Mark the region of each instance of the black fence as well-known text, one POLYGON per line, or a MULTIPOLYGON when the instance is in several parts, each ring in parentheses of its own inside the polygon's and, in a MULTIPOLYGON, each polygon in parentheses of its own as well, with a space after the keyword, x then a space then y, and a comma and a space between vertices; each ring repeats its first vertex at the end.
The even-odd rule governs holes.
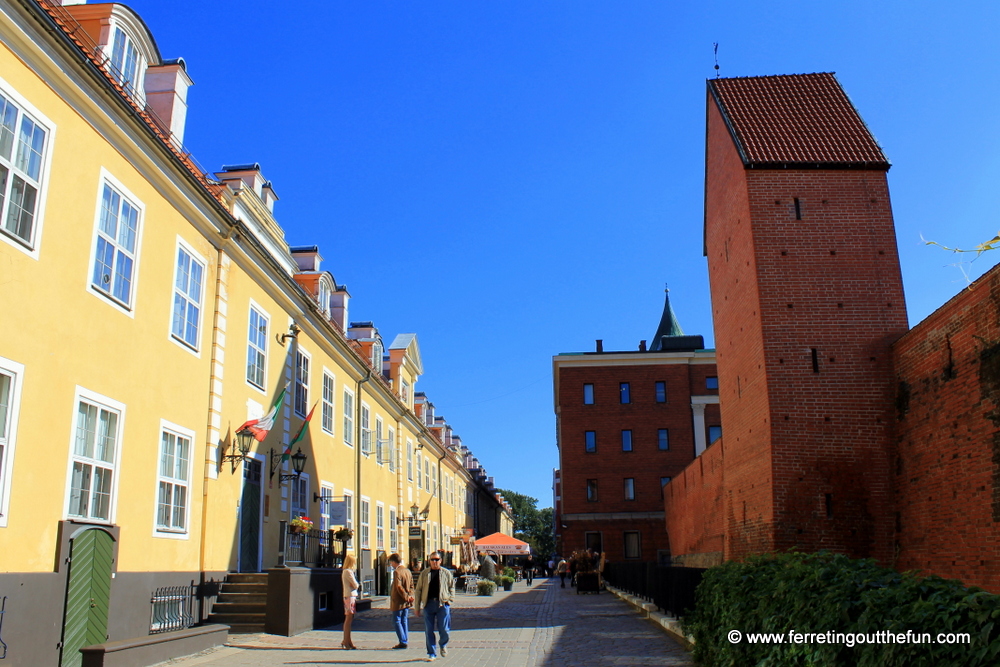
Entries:
POLYGON ((279 565, 290 565, 306 567, 340 567, 343 560, 343 542, 333 538, 333 530, 312 530, 297 532, 290 530, 286 521, 281 520, 280 528, 279 565))
POLYGON ((678 617, 695 608, 695 590, 700 582, 705 569, 680 567, 662 566, 655 563, 607 563, 604 573, 604 579, 613 586, 625 592, 650 601, 663 611, 678 617))

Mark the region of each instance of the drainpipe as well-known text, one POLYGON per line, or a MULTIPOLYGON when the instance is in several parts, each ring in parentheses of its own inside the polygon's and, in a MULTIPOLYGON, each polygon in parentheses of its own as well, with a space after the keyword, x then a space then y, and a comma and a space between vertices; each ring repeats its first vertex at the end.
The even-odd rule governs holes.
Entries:
POLYGON ((355 446, 356 463, 355 515, 355 525, 358 529, 357 538, 355 542, 355 551, 358 557, 356 564, 359 582, 361 573, 360 546, 360 529, 361 523, 360 519, 361 503, 361 482, 362 478, 361 471, 362 444, 361 413, 362 397, 361 393, 362 385, 370 380, 372 375, 372 370, 368 369, 365 376, 356 383, 355 429, 356 433, 355 446))
POLYGON ((438 538, 439 549, 443 549, 444 545, 443 538, 443 519, 442 488, 443 486, 441 470, 441 463, 446 455, 446 450, 443 449, 441 457, 437 461, 437 486, 436 490, 438 505, 439 522, 438 529, 438 538))

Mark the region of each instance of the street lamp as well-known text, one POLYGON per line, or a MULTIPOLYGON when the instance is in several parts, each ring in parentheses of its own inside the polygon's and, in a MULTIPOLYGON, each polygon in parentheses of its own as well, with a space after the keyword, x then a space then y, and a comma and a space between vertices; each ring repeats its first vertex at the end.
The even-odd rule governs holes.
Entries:
POLYGON ((235 433, 235 443, 231 448, 235 452, 231 454, 226 454, 221 457, 220 466, 226 461, 231 461, 231 473, 234 474, 237 468, 237 462, 243 462, 255 439, 254 433, 248 429, 244 429, 235 433))
MULTIPOLYGON (((279 478, 279 483, 292 479, 296 479, 301 475, 304 470, 307 459, 307 456, 301 452, 301 448, 298 448, 297 452, 290 456, 293 470, 293 474, 281 474, 279 478)), ((281 463, 283 456, 282 454, 276 454, 272 448, 270 451, 270 459, 271 463, 270 472, 270 479, 274 477, 281 463)))

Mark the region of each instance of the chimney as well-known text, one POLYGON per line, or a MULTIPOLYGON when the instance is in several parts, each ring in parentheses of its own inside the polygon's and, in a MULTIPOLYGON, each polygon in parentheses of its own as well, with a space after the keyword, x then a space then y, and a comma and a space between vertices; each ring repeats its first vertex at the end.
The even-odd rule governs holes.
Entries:
POLYGON ((339 327, 342 332, 346 332, 348 321, 348 304, 350 297, 346 285, 337 285, 336 290, 331 297, 331 320, 339 327))
POLYGON ((596 342, 596 352, 599 353, 603 353, 603 340, 601 339, 597 339, 596 342))
POLYGON ((162 130, 167 133, 177 148, 182 148, 185 129, 187 107, 187 90, 193 83, 186 71, 186 64, 182 58, 168 60, 157 66, 152 65, 147 68, 144 81, 144 90, 147 103, 162 130))

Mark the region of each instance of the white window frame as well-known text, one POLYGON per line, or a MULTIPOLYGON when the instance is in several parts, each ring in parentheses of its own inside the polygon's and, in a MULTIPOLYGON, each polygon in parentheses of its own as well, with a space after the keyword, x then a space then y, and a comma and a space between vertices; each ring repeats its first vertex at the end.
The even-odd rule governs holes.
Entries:
POLYGON ((296 346, 295 355, 294 374, 293 409, 295 414, 301 417, 306 417, 309 411, 309 388, 310 384, 309 380, 311 363, 311 355, 303 348, 296 346))
POLYGON ((298 516, 309 516, 309 496, 310 482, 308 473, 303 473, 298 476, 293 476, 288 485, 290 514, 293 519, 298 516))
POLYGON ((192 505, 192 492, 194 449, 196 440, 194 431, 165 420, 161 420, 159 432, 159 456, 157 460, 157 484, 154 496, 154 504, 153 537, 189 540, 192 505), (178 528, 162 527, 159 521, 161 500, 160 489, 162 484, 169 484, 173 487, 184 487, 186 496, 185 503, 185 518, 182 526, 178 528), (164 436, 168 434, 176 438, 185 438, 188 442, 188 455, 184 472, 188 479, 165 476, 162 468, 164 456, 164 436))
POLYGON ((397 510, 396 506, 389 506, 389 534, 390 540, 389 549, 390 553, 398 553, 399 548, 398 535, 398 523, 399 525, 397 510))
MULTIPOLYGON (((354 515, 354 494, 352 490, 344 488, 343 492, 344 500, 346 503, 346 511, 347 525, 344 527, 351 529, 355 526, 354 515)), ((346 547, 348 550, 353 549, 354 539, 352 538, 346 542, 346 547)))
POLYGON ((331 516, 329 504, 334 501, 334 486, 331 482, 320 481, 319 521, 318 526, 321 531, 327 531, 332 528, 331 521, 331 516))
POLYGON ((372 451, 372 431, 370 427, 371 419, 371 410, 368 404, 362 402, 361 405, 360 417, 361 421, 360 425, 361 433, 361 453, 367 457, 371 455, 372 451))
POLYGON ((180 347, 200 357, 202 326, 204 310, 204 300, 208 262, 193 247, 178 236, 176 259, 174 266, 174 271, 169 338, 180 347), (201 270, 201 283, 194 298, 190 293, 181 291, 178 282, 181 278, 180 256, 181 252, 187 254, 192 265, 199 265, 201 270), (197 321, 195 325, 194 342, 187 341, 186 334, 180 337, 175 330, 178 316, 177 310, 179 301, 188 313, 193 302, 196 309, 197 321))
POLYGON ((376 537, 375 546, 376 550, 385 550, 385 506, 383 502, 379 501, 376 504, 376 519, 375 523, 376 527, 376 537))
POLYGON ((406 443, 407 451, 407 480, 412 483, 414 479, 413 474, 413 467, 414 449, 412 440, 407 439, 406 443))
POLYGON ((396 472, 398 468, 397 453, 395 430, 390 427, 387 431, 387 438, 389 445, 389 470, 392 472, 396 472))
POLYGON ((343 410, 344 426, 343 441, 345 445, 353 448, 354 444, 354 410, 355 396, 353 392, 345 386, 343 392, 343 402, 344 412, 343 410))
POLYGON ((262 393, 266 393, 267 381, 267 353, 268 337, 270 329, 270 317, 266 310, 251 299, 248 310, 246 371, 244 377, 246 384, 262 393), (263 348, 259 347, 252 339, 250 335, 250 328, 253 323, 254 313, 264 322, 265 330, 262 336, 263 348), (256 362, 257 358, 251 359, 252 354, 259 355, 260 365, 263 377, 260 385, 250 378, 251 362, 256 362))
POLYGON ((359 545, 360 549, 370 549, 371 499, 365 496, 361 496, 360 501, 359 514, 360 525, 359 540, 359 545))
POLYGON ((8 175, 9 182, 0 193, 3 198, 3 204, 0 209, 0 237, 4 242, 36 260, 39 259, 45 208, 56 132, 56 125, 20 94, 5 80, 0 76, 0 92, 17 110, 15 121, 15 132, 11 148, 11 156, 10 160, 0 157, 0 164, 15 173, 29 184, 36 188, 36 195, 31 232, 28 240, 6 230, 8 208, 11 204, 7 187, 12 187, 13 179, 8 175), (46 135, 41 153, 41 162, 38 179, 34 179, 22 169, 15 167, 21 125, 25 116, 33 123, 44 131, 46 135))
POLYGON ((336 381, 335 377, 325 366, 323 370, 321 422, 322 430, 332 436, 335 435, 335 413, 336 381))
POLYGON ((113 21, 106 47, 107 63, 107 70, 129 96, 141 104, 145 101, 144 81, 148 63, 139 42, 130 31, 118 23, 113 21), (129 46, 134 52, 134 69, 130 73, 128 65, 129 46), (116 47, 121 36, 122 54, 117 53, 116 47))
POLYGON ((68 519, 79 519, 89 522, 107 524, 114 524, 116 520, 118 489, 120 480, 119 467, 126 414, 125 404, 88 390, 78 385, 75 390, 72 412, 66 479, 64 507, 64 516, 68 519), (117 414, 117 419, 113 457, 111 462, 102 461, 90 457, 76 455, 76 445, 80 403, 86 403, 102 410, 117 414), (111 482, 109 494, 108 518, 99 518, 92 515, 84 516, 70 513, 72 496, 74 464, 78 462, 88 465, 111 469, 111 482))
POLYGON ((375 431, 374 435, 375 439, 375 446, 376 462, 379 466, 383 466, 385 462, 383 446, 384 422, 380 416, 376 416, 375 421, 375 431))
POLYGON ((16 446, 17 426, 21 397, 21 387, 24 375, 24 366, 11 360, 0 357, 0 373, 10 378, 6 406, 0 405, 0 410, 5 410, 6 414, 5 426, 0 422, 0 476, 0 527, 7 527, 12 473, 16 446))
MULTIPOLYGON (((102 167, 97 192, 97 203, 95 212, 90 259, 87 266, 87 291, 134 319, 139 283, 142 241, 146 209, 145 204, 120 181, 111 174, 106 168, 102 167), (129 294, 127 303, 122 301, 115 294, 114 282, 107 292, 96 287, 93 280, 96 265, 99 240, 111 238, 102 230, 102 215, 104 208, 104 193, 108 187, 137 211, 134 249, 128 253, 132 262, 129 294)), ((124 252, 119 243, 117 229, 115 237, 110 243, 115 259, 124 252)), ((116 260, 113 267, 119 267, 116 260)))

